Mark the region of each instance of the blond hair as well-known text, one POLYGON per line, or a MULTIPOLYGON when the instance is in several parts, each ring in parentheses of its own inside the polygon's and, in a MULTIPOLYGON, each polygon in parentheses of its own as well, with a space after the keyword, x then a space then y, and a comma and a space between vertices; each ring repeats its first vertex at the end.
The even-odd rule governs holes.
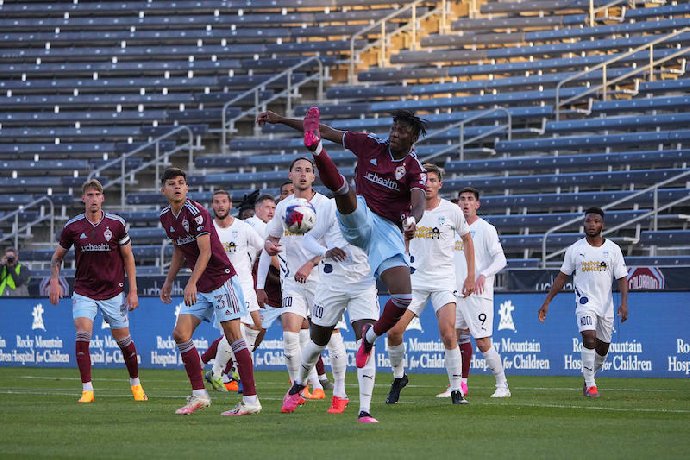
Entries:
POLYGON ((434 173, 438 176, 439 182, 443 182, 443 178, 444 170, 438 166, 434 164, 430 163, 424 163, 423 166, 427 173, 434 173))
POLYGON ((85 194, 88 189, 94 189, 101 193, 103 193, 103 187, 101 183, 97 180, 96 179, 92 179, 87 181, 82 185, 82 194, 85 194))

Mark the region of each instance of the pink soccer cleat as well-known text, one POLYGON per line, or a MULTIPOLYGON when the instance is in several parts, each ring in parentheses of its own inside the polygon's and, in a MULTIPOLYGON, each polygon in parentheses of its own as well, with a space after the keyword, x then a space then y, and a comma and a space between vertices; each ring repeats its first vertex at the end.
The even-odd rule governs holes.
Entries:
POLYGON ((362 411, 359 414, 358 418, 358 422, 367 424, 372 423, 378 423, 378 420, 371 416, 368 412, 362 411))
POLYGON ((289 391, 284 397, 281 409, 281 413, 291 413, 295 411, 298 406, 305 404, 306 400, 302 396, 300 391, 296 393, 291 395, 289 391))
POLYGON ((309 108, 303 122, 304 136, 304 143, 307 149, 314 152, 321 140, 320 138, 319 123, 320 113, 318 107, 313 106, 309 108))
POLYGON ((597 398, 600 396, 598 390, 596 386, 591 386, 586 388, 585 393, 585 397, 592 398, 597 398))
POLYGON ((362 368, 366 365, 370 358, 373 344, 369 344, 366 338, 366 334, 367 330, 372 326, 368 323, 362 327, 362 342, 356 353, 356 368, 362 368))
POLYGON ((332 414, 339 414, 344 412, 346 408, 349 403, 349 398, 341 398, 337 396, 332 396, 331 407, 327 411, 327 413, 332 414))
POLYGON ((175 413, 178 415, 190 415, 197 411, 205 408, 210 406, 211 402, 210 398, 200 396, 192 395, 188 397, 186 405, 176 410, 175 413))

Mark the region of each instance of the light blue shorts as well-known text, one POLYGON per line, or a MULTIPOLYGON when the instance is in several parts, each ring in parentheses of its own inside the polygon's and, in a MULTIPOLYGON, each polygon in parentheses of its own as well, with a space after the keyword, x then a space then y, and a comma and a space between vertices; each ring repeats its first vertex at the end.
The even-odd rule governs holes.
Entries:
POLYGON ((197 293, 197 302, 191 306, 183 306, 179 314, 185 314, 192 315, 203 321, 212 322, 216 321, 221 322, 239 319, 248 312, 244 301, 242 289, 237 276, 233 276, 220 287, 215 290, 208 293, 197 293))
POLYGON ((278 319, 279 319, 283 312, 283 308, 268 307, 264 307, 259 310, 262 318, 262 327, 267 330, 270 329, 271 325, 278 319))
POLYGON ((341 231, 346 241, 362 249, 367 253, 371 269, 375 276, 379 277, 385 270, 398 266, 409 266, 409 260, 405 252, 405 247, 402 232, 395 224, 371 211, 362 196, 357 196, 357 208, 352 214, 337 213, 338 220, 341 231))
POLYGON ((72 297, 73 309, 73 318, 87 318, 93 321, 99 310, 111 329, 129 328, 128 314, 128 310, 125 304, 125 297, 123 292, 112 298, 104 300, 95 300, 85 296, 74 293, 72 297))

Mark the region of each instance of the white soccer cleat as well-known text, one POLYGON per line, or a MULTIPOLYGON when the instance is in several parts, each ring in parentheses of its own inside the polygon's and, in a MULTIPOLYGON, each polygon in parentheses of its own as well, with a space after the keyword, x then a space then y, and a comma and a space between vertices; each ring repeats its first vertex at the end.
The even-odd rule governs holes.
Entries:
POLYGON ((450 398, 451 396, 451 391, 450 386, 448 386, 445 391, 442 392, 436 395, 437 398, 450 398))
POLYGON ((506 398, 511 397, 511 393, 508 387, 506 386, 502 386, 500 387, 496 387, 495 393, 490 396, 493 398, 506 398))
POLYGON ((260 403, 257 398, 256 404, 252 404, 243 402, 238 403, 233 409, 221 413, 222 416, 240 416, 257 414, 263 409, 260 403))
POLYGON ((205 408, 211 406, 211 401, 209 397, 205 396, 207 397, 192 395, 187 398, 187 404, 174 412, 178 415, 189 415, 197 411, 205 408))

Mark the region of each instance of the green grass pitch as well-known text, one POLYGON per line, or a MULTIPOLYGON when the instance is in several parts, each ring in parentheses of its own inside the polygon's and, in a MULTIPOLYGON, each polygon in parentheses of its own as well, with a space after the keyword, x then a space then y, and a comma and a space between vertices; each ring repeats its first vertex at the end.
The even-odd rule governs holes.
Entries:
POLYGON ((602 379, 598 381, 602 397, 597 400, 584 400, 579 378, 509 376, 513 398, 502 400, 491 399, 492 379, 483 375, 470 378, 469 406, 452 406, 449 400, 433 397, 445 387, 445 375, 412 375, 398 405, 388 406, 384 402, 392 374, 379 371, 371 413, 381 421, 376 425, 357 424, 358 394, 354 372, 347 375, 347 390, 352 403, 342 415, 327 415, 328 401, 310 402, 292 415, 280 414, 280 402, 288 386, 285 372, 258 372, 257 381, 264 412, 256 416, 233 418, 218 415, 239 400, 237 394, 212 392, 213 406, 191 416, 174 416, 174 410, 183 404, 190 391, 184 371, 143 370, 140 378, 151 400, 137 404, 131 399, 125 370, 94 370, 95 404, 77 405, 80 388, 77 369, 1 368, 0 373, 0 452, 1 458, 235 458, 240 459, 335 458, 412 458, 428 460, 436 458, 690 458, 690 379, 602 379))

